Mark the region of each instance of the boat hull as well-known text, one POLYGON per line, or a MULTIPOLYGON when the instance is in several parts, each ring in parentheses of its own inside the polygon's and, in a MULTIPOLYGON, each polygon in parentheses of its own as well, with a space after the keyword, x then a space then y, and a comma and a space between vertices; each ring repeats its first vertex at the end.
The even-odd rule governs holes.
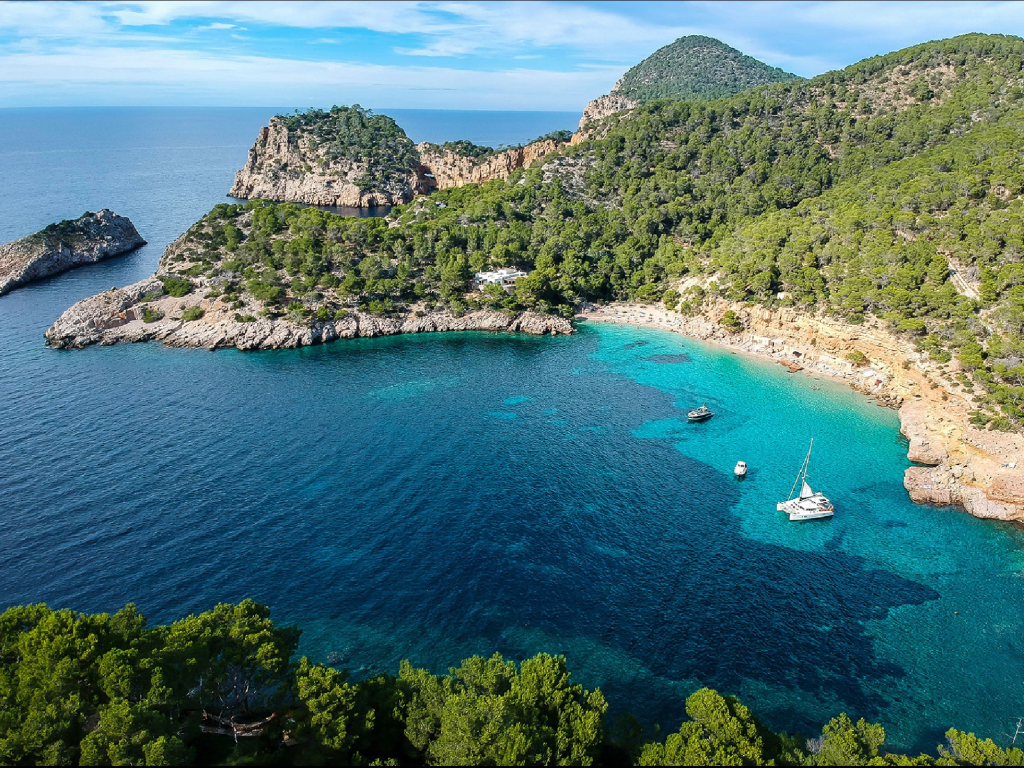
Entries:
POLYGON ((831 518, 834 514, 834 509, 831 503, 823 497, 812 500, 804 499, 794 499, 777 504, 777 510, 788 513, 790 521, 799 521, 831 518))

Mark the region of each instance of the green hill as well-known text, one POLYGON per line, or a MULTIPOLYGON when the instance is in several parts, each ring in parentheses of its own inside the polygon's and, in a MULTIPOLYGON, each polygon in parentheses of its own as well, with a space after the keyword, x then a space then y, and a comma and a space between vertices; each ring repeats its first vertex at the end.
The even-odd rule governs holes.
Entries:
POLYGON ((729 96, 756 86, 799 79, 796 75, 768 65, 742 53, 716 39, 692 34, 659 49, 643 61, 628 70, 614 91, 622 96, 641 103, 661 98, 690 99, 713 99, 729 96))
POLYGON ((683 278, 700 278, 710 296, 825 313, 853 324, 877 316, 935 361, 960 360, 980 408, 975 420, 1001 429, 1019 429, 1024 419, 1024 174, 1024 40, 1011 36, 967 35, 912 47, 808 80, 773 84, 714 101, 654 101, 604 120, 600 137, 569 147, 507 180, 446 190, 395 208, 388 221, 344 218, 289 205, 229 207, 209 218, 220 228, 233 220, 248 233, 240 242, 206 251, 193 269, 225 269, 268 284, 289 283, 288 311, 298 317, 333 317, 349 308, 447 308, 457 313, 469 308, 551 311, 569 316, 581 301, 670 301, 683 312, 699 312, 706 293, 676 294, 683 278), (501 290, 469 292, 472 272, 511 265, 529 272, 510 295, 501 290))

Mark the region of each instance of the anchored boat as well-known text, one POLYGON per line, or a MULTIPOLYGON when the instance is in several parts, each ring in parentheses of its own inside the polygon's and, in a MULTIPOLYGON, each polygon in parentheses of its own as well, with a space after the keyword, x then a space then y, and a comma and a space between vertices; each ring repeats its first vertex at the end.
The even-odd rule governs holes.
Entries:
POLYGON ((696 422, 706 420, 715 415, 711 410, 707 408, 706 404, 702 404, 699 408, 688 411, 687 417, 689 422, 696 422))
POLYGON ((738 478, 744 478, 747 473, 747 465, 745 461, 738 461, 734 469, 734 475, 738 478))
POLYGON ((814 491, 807 482, 808 467, 813 443, 813 437, 808 451, 795 481, 788 500, 777 504, 777 511, 783 511, 788 513, 790 521, 795 521, 828 518, 833 516, 834 508, 829 499, 822 494, 814 491), (798 496, 794 496, 798 484, 802 487, 798 496))

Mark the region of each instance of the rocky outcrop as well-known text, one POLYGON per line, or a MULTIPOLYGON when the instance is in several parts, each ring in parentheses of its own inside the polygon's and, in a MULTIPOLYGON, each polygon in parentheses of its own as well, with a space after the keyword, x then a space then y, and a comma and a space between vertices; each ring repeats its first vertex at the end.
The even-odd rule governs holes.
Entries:
POLYGON ((589 102, 585 108, 578 127, 578 131, 582 132, 588 123, 599 121, 610 115, 621 111, 635 108, 640 103, 623 95, 618 91, 624 80, 620 79, 609 94, 602 96, 589 102))
POLYGON ((130 220, 105 209, 95 213, 88 213, 76 220, 63 221, 25 238, 0 246, 0 295, 33 281, 50 276, 81 265, 88 264, 135 249, 146 242, 140 235, 130 220))
POLYGON ((361 182, 368 170, 367 164, 329 155, 322 151, 306 133, 291 133, 280 118, 272 118, 268 126, 263 127, 256 142, 250 150, 245 166, 236 173, 234 183, 228 194, 234 197, 249 199, 254 198, 329 206, 350 207, 388 206, 408 202, 416 194, 429 190, 429 184, 418 172, 410 171, 407 175, 385 179, 375 179, 372 188, 361 182))
POLYGON ((522 147, 514 147, 479 159, 462 155, 437 145, 424 142, 416 146, 420 160, 418 167, 400 179, 385 180, 370 189, 359 183, 367 172, 366 164, 340 159, 333 159, 324 154, 305 133, 292 134, 280 119, 274 118, 267 127, 262 128, 258 139, 250 150, 245 166, 237 172, 229 195, 243 199, 257 198, 328 206, 351 207, 389 206, 408 202, 414 197, 431 191, 508 178, 516 170, 529 167, 561 147, 560 143, 550 139, 540 140, 522 147))
POLYGON ((792 308, 770 309, 721 301, 707 303, 699 314, 690 318, 652 306, 613 305, 586 314, 590 319, 651 325, 783 363, 788 368, 837 379, 875 398, 879 404, 898 408, 902 434, 908 439, 908 459, 918 465, 905 470, 904 485, 914 502, 960 506, 976 517, 1024 522, 1024 435, 978 429, 969 419, 975 408, 971 394, 953 383, 955 376, 943 377, 941 369, 916 350, 910 342, 893 335, 878 321, 869 320, 862 325, 849 325, 824 316, 811 315, 792 308), (730 333, 720 324, 721 316, 731 308, 743 326, 739 333, 730 333), (856 350, 868 360, 863 366, 853 363, 847 357, 856 350))
POLYGON ((154 277, 80 301, 68 309, 45 333, 48 344, 56 348, 80 348, 94 344, 107 345, 158 340, 171 347, 236 348, 243 350, 294 348, 343 339, 415 333, 476 330, 544 335, 572 334, 572 323, 564 318, 530 312, 513 315, 483 310, 456 316, 446 311, 434 312, 415 311, 383 317, 357 312, 326 322, 295 322, 286 318, 261 317, 242 321, 226 301, 188 296, 181 298, 161 296, 162 282, 154 277), (182 317, 185 307, 199 306, 204 313, 198 320, 186 321, 182 317), (158 318, 147 323, 147 311, 158 318))
POLYGON ((479 159, 468 157, 429 143, 422 143, 416 146, 420 156, 422 174, 430 174, 437 189, 446 189, 498 179, 508 178, 513 172, 522 168, 529 168, 564 145, 549 138, 520 147, 516 147, 479 159))

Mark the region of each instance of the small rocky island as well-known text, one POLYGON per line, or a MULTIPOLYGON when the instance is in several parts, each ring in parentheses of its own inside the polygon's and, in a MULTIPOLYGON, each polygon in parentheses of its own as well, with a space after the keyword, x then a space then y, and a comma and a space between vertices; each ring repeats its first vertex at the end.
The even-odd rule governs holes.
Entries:
POLYGON ((83 265, 128 252, 146 243, 129 219, 104 209, 94 213, 88 212, 76 220, 63 220, 25 238, 0 246, 0 296, 31 282, 83 265))

